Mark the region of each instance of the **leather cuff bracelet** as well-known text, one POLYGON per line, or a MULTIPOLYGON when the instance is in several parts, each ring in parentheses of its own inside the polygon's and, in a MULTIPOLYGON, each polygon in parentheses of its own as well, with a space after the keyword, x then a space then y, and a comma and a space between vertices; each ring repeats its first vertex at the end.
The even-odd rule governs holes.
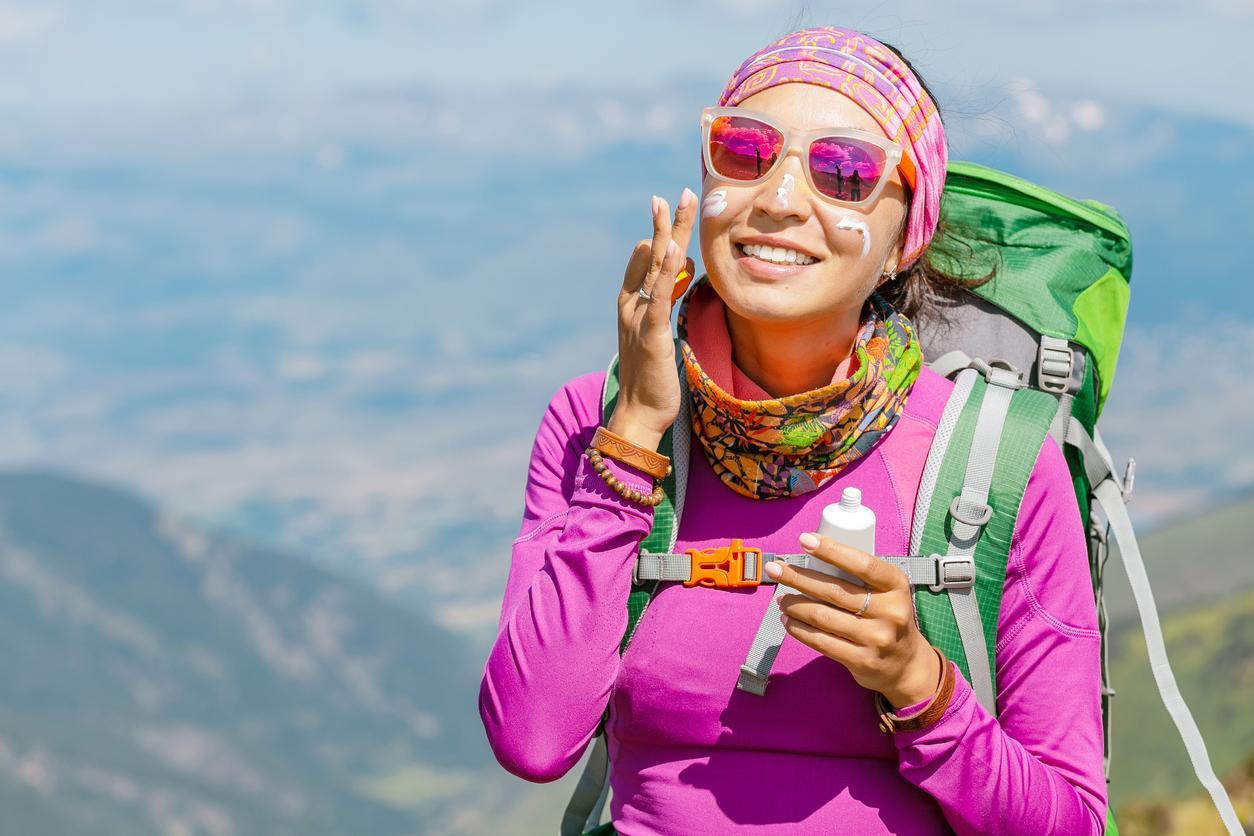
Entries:
POLYGON ((671 473, 671 467, 669 458, 651 450, 641 447, 610 431, 603 426, 598 426, 591 446, 596 449, 605 456, 635 467, 657 479, 664 479, 671 473))
POLYGON ((955 678, 953 666, 938 647, 932 646, 941 661, 941 673, 937 688, 927 706, 917 713, 903 718, 893 713, 892 707, 879 691, 875 693, 875 702, 881 731, 888 733, 900 731, 912 731, 926 728, 941 718, 951 699, 955 685, 955 678))

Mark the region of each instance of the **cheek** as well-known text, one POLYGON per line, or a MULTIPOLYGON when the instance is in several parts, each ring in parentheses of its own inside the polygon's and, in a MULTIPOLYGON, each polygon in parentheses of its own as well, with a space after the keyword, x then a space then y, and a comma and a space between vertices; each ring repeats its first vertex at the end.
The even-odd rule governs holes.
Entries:
POLYGON ((714 219, 724 214, 728 207, 727 198, 727 189, 723 188, 717 188, 708 192, 703 199, 701 207, 701 215, 702 219, 714 219))
POLYGON ((855 215, 844 215, 835 225, 835 229, 842 235, 854 234, 860 238, 860 257, 865 258, 871 250, 874 236, 871 227, 865 219, 855 215))
POLYGON ((719 182, 709 183, 709 189, 703 193, 698 211, 697 226, 697 235, 703 248, 703 256, 708 261, 711 257, 718 258, 719 254, 708 249, 718 240, 729 237, 731 229, 741 221, 752 202, 752 190, 731 187, 719 182))

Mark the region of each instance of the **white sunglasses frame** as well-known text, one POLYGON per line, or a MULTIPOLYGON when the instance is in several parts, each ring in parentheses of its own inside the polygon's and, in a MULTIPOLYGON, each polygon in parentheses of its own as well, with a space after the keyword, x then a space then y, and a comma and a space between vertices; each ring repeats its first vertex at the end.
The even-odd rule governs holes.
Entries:
MULTIPOLYGON (((868 195, 861 201, 847 201, 827 195, 815 185, 809 159, 809 149, 814 140, 825 137, 845 137, 875 145, 886 152, 888 162, 894 169, 900 169, 904 154, 902 147, 883 136, 859 129, 840 127, 817 128, 806 131, 796 131, 781 125, 772 117, 761 112, 739 107, 707 107, 701 112, 701 136, 702 154, 707 173, 718 181, 739 186, 753 186, 770 179, 789 154, 798 149, 802 159, 806 178, 811 190, 820 198, 835 205, 863 209, 873 205, 890 180, 888 176, 881 177, 868 195), (715 170, 710 153, 710 129, 714 120, 722 116, 735 117, 748 117, 761 121, 780 133, 783 138, 783 149, 775 164, 760 176, 749 181, 726 177, 715 170)), ((904 189, 909 187, 904 172, 900 172, 904 189)))

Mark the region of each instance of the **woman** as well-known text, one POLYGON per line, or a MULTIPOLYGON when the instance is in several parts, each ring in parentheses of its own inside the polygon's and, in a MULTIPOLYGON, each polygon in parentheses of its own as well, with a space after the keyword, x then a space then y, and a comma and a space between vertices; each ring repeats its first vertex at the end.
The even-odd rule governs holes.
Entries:
POLYGON ((909 317, 955 287, 923 260, 936 234, 946 161, 945 135, 935 103, 908 63, 889 47, 861 33, 822 27, 793 33, 752 55, 728 81, 717 110, 703 116, 703 199, 685 190, 673 220, 665 201, 653 198, 653 240, 639 242, 630 258, 619 298, 620 396, 605 428, 620 439, 618 459, 589 449, 598 434, 603 371, 572 379, 551 399, 532 451, 521 534, 515 542, 497 641, 485 668, 479 707, 494 753, 508 771, 532 781, 555 781, 579 761, 608 701, 613 824, 619 833, 726 833, 742 826, 778 833, 1102 833, 1105 817, 1098 634, 1084 537, 1067 466, 1055 441, 1046 435, 1019 509, 999 616, 997 718, 981 707, 965 677, 918 632, 905 575, 871 555, 815 536, 821 510, 853 485, 877 515, 876 552, 907 554, 911 516, 928 448, 952 383, 925 368, 909 317), (787 633, 763 697, 736 689, 737 675, 773 590, 661 586, 620 660, 633 561, 652 524, 659 440, 678 415, 681 395, 692 399, 693 453, 676 552, 726 544, 732 536, 772 553, 805 551, 862 579, 862 586, 796 565, 770 571, 795 590, 780 601, 787 633), (670 301, 698 214, 705 275, 692 286, 680 307, 681 380, 669 326, 670 301), (887 734, 878 728, 876 693, 906 723, 887 734))

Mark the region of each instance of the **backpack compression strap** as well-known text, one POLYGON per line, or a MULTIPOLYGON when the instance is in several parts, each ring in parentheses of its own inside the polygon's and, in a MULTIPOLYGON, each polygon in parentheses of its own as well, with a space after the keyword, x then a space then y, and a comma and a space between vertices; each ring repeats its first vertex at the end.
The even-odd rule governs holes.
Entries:
MULTIPOLYGON (((681 388, 681 406, 674 424, 663 436, 658 451, 671 459, 672 473, 663 480, 664 496, 662 503, 655 507, 652 528, 639 547, 641 552, 673 552, 685 497, 690 451, 689 397, 681 388)), ((608 704, 594 733, 592 748, 580 779, 564 813, 560 829, 561 836, 578 836, 598 826, 608 794, 608 747, 604 728, 609 716, 608 704)), ((634 583, 627 601, 628 623, 618 651, 624 653, 641 618, 660 582, 654 580, 647 585, 634 583)), ((606 421, 613 411, 619 391, 618 371, 619 359, 617 353, 608 368, 602 392, 602 421, 606 421)), ((675 344, 677 367, 683 362, 677 338, 675 344)))
POLYGON ((1090 439, 1081 424, 1073 419, 1068 426, 1067 442, 1076 446, 1083 454, 1085 470, 1093 486, 1093 509, 1100 508, 1108 523, 1116 548, 1127 572, 1140 618, 1152 671, 1163 703, 1181 735, 1196 775, 1212 799, 1226 828, 1235 836, 1245 833, 1226 790, 1213 770, 1205 744, 1196 723, 1181 694, 1170 666, 1150 583, 1126 506, 1134 467, 1130 462, 1122 483, 1114 474, 1114 462, 1097 432, 1090 439))

